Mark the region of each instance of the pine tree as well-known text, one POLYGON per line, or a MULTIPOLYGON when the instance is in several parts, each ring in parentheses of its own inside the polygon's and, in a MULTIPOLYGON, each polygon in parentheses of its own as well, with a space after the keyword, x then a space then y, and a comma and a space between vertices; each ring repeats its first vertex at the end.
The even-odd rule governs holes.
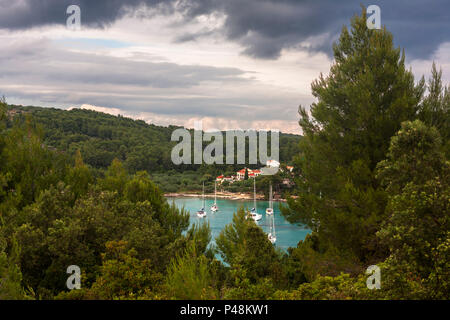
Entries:
POLYGON ((365 9, 361 16, 353 17, 350 31, 344 26, 339 40, 333 47, 335 61, 331 68, 328 76, 320 75, 319 79, 312 83, 312 92, 317 101, 310 106, 310 115, 306 108, 300 107, 299 111, 301 118, 299 123, 304 135, 300 146, 302 153, 296 164, 300 169, 301 178, 296 182, 300 192, 298 200, 289 199, 289 208, 282 211, 291 222, 303 222, 316 232, 319 251, 335 250, 347 254, 349 258, 366 263, 387 253, 379 245, 375 235, 384 217, 384 210, 386 203, 386 194, 375 177, 374 171, 378 162, 384 159, 388 149, 390 138, 399 130, 401 122, 414 118, 418 110, 418 104, 423 94, 423 81, 415 86, 413 74, 405 68, 405 57, 399 48, 394 47, 392 34, 384 28, 380 30, 367 29, 365 9))
POLYGON ((450 154, 450 86, 444 86, 442 82, 442 70, 438 71, 435 63, 432 64, 431 77, 428 82, 427 88, 428 90, 428 94, 422 103, 419 115, 419 118, 428 126, 437 128, 444 142, 443 148, 448 158, 450 154))
POLYGON ((247 212, 241 207, 233 216, 233 222, 224 228, 216 239, 217 250, 225 262, 235 269, 245 270, 247 277, 251 283, 255 283, 265 277, 275 278, 279 285, 283 277, 282 277, 278 259, 279 257, 273 246, 268 239, 261 227, 257 226, 252 219, 246 219, 247 212))
POLYGON ((72 192, 78 197, 87 193, 89 185, 95 181, 94 180, 89 168, 85 165, 80 151, 78 149, 75 154, 75 166, 69 168, 66 179, 68 184, 72 186, 72 192))
POLYGON ((183 255, 179 255, 174 259, 172 259, 167 271, 166 284, 167 295, 171 298, 180 299, 197 299, 217 299, 217 293, 213 287, 213 281, 211 273, 209 269, 209 263, 206 257, 202 254, 197 252, 195 245, 192 241, 186 249, 183 255))

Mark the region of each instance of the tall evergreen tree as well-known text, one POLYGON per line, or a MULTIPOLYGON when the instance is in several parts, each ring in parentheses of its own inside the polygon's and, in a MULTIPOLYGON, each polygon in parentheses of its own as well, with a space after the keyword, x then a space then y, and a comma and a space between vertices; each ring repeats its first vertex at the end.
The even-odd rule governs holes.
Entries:
POLYGON ((428 82, 427 88, 428 90, 428 94, 421 105, 419 117, 427 126, 432 126, 437 128, 443 140, 444 150, 448 158, 450 154, 450 87, 442 84, 442 70, 437 70, 435 63, 432 64, 431 76, 428 82))
POLYGON ((301 141, 302 154, 297 161, 301 176, 297 182, 299 198, 288 200, 289 208, 283 210, 284 215, 291 221, 304 223, 314 230, 315 248, 321 252, 333 250, 342 253, 348 253, 346 258, 365 263, 383 256, 387 253, 381 248, 375 235, 384 217, 384 209, 386 205, 386 193, 379 185, 374 173, 377 163, 385 158, 390 139, 399 129, 402 121, 413 119, 418 111, 418 104, 423 94, 423 81, 415 85, 413 74, 405 68, 405 56, 400 49, 394 47, 392 34, 384 28, 380 30, 367 29, 365 9, 361 15, 352 18, 351 29, 343 28, 339 40, 333 47, 334 61, 328 76, 320 75, 319 79, 312 83, 312 92, 317 101, 310 106, 310 114, 306 108, 300 107, 299 111, 301 118, 299 123, 303 131, 304 137, 301 141))

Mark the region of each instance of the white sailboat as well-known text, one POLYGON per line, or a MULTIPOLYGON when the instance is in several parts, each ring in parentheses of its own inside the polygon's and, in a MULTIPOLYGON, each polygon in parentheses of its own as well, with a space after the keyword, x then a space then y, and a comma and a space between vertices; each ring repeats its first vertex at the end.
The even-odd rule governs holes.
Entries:
POLYGON ((274 245, 277 239, 276 236, 275 225, 275 221, 273 208, 272 201, 272 185, 270 185, 269 196, 269 208, 266 209, 266 214, 268 215, 269 219, 269 230, 268 237, 269 241, 274 245))
POLYGON ((215 183, 215 191, 214 204, 210 207, 212 208, 210 208, 213 213, 218 211, 219 209, 217 205, 217 199, 216 192, 217 194, 216 185, 216 180, 215 183))
POLYGON ((259 215, 257 211, 256 200, 256 176, 254 179, 254 206, 251 210, 250 214, 251 218, 255 221, 257 221, 261 220, 262 216, 260 213, 259 215))
POLYGON ((202 198, 203 196, 202 203, 202 207, 198 212, 197 210, 197 215, 199 218, 203 218, 206 217, 205 204, 204 187, 204 181, 203 184, 203 189, 202 198))

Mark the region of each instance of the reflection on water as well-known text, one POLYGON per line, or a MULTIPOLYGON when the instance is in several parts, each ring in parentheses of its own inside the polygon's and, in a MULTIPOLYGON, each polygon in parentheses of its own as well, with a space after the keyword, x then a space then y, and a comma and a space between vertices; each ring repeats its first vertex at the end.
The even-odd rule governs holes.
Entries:
MULTIPOLYGON (((190 220, 191 224, 201 221, 209 221, 213 242, 225 225, 230 224, 234 213, 242 206, 249 209, 253 208, 253 201, 234 200, 222 199, 217 199, 217 204, 219 208, 219 212, 211 213, 210 208, 213 203, 214 199, 205 199, 205 209, 207 212, 207 217, 202 219, 198 218, 196 213, 202 206, 202 198, 168 198, 169 203, 174 201, 177 207, 183 207, 190 212, 190 220)), ((277 241, 275 246, 285 250, 289 247, 296 247, 298 242, 305 239, 310 230, 298 225, 290 224, 280 213, 278 202, 274 202, 274 209, 277 241)), ((257 211, 263 216, 261 220, 257 222, 263 229, 267 233, 269 229, 265 211, 268 205, 268 201, 257 201, 257 211)))

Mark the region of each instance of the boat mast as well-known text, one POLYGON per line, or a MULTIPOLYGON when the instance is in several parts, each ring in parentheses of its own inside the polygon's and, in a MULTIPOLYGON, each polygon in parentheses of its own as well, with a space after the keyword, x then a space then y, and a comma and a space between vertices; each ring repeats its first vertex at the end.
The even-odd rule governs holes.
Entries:
MULTIPOLYGON (((272 184, 270 184, 269 193, 269 208, 273 209, 272 208, 272 184)), ((273 222, 274 220, 273 213, 270 218, 272 220, 268 223, 270 223, 270 234, 274 235, 273 232, 273 226, 274 222, 273 222)))
POLYGON ((216 205, 216 180, 215 183, 215 192, 214 205, 216 205))
POLYGON ((202 204, 203 210, 205 207, 205 200, 204 187, 204 183, 203 181, 203 186, 202 197, 203 199, 202 204))
POLYGON ((255 180, 256 182, 256 177, 254 177, 254 206, 255 212, 257 211, 256 208, 256 184, 255 180))
POLYGON ((270 184, 269 199, 269 208, 273 209, 272 206, 272 185, 270 184))
POLYGON ((273 230, 273 237, 276 238, 275 223, 275 211, 272 216, 273 230))
MULTIPOLYGON (((274 238, 276 238, 275 223, 275 212, 273 211, 272 218, 272 234, 274 238)), ((273 210, 273 202, 272 188, 272 184, 270 184, 270 208, 273 210)))

